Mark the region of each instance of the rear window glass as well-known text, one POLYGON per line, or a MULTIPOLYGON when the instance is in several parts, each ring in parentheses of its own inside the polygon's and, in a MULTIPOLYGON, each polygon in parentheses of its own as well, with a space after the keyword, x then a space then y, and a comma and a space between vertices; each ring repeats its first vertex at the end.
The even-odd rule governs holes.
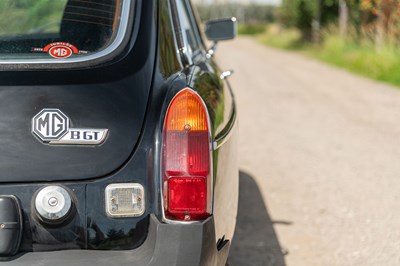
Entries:
POLYGON ((48 59, 55 60, 82 57, 104 50, 113 43, 118 32, 123 4, 126 0, 0 0, 0 60, 15 59, 48 59))

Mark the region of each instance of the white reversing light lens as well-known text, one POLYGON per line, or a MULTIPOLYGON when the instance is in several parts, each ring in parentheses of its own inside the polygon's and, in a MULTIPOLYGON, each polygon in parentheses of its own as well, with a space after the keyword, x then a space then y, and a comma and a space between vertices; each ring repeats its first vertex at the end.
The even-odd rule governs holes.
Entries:
POLYGON ((105 190, 106 204, 106 211, 109 216, 114 217, 134 217, 141 216, 145 210, 145 206, 144 189, 142 185, 135 183, 120 183, 118 184, 111 184, 107 186, 105 190))

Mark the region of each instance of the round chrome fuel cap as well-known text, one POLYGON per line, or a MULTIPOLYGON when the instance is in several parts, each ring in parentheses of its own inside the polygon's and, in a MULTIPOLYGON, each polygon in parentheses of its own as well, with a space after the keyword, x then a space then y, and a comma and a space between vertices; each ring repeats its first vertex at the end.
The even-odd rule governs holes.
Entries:
POLYGON ((64 188, 60 186, 48 186, 41 189, 36 196, 35 201, 35 205, 36 211, 39 217, 45 221, 57 223, 65 220, 70 212, 72 208, 72 202, 71 197, 68 191, 64 188))

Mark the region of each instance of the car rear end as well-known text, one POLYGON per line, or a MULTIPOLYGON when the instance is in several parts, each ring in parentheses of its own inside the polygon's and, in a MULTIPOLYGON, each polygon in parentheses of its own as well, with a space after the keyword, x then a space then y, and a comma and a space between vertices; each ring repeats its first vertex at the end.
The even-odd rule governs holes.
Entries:
POLYGON ((0 37, 0 145, 0 262, 4 265, 108 265, 120 264, 141 265, 217 265, 225 263, 229 248, 224 239, 216 236, 213 212, 214 169, 212 124, 206 103, 196 91, 186 87, 186 80, 181 73, 181 65, 176 54, 172 56, 175 63, 169 72, 162 64, 166 47, 160 47, 160 40, 174 36, 163 36, 167 22, 160 19, 160 13, 169 9, 169 2, 118 0, 46 0, 10 1, 2 2, 4 14, 8 14, 9 20, 0 23, 9 27, 0 37))

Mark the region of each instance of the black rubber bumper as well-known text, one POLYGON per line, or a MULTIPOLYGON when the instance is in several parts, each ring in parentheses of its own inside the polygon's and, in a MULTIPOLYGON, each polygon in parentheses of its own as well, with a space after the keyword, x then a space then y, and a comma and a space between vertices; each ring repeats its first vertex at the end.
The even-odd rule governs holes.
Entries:
POLYGON ((20 254, 12 258, 0 258, 0 265, 5 266, 32 266, 55 265, 59 266, 84 265, 106 266, 115 265, 160 265, 164 266, 171 265, 225 265, 228 255, 230 243, 226 243, 220 250, 217 250, 215 235, 214 221, 212 217, 201 223, 195 224, 163 224, 153 215, 151 215, 148 236, 144 244, 135 250, 123 251, 105 251, 83 250, 71 250, 48 252, 36 252, 20 254))

